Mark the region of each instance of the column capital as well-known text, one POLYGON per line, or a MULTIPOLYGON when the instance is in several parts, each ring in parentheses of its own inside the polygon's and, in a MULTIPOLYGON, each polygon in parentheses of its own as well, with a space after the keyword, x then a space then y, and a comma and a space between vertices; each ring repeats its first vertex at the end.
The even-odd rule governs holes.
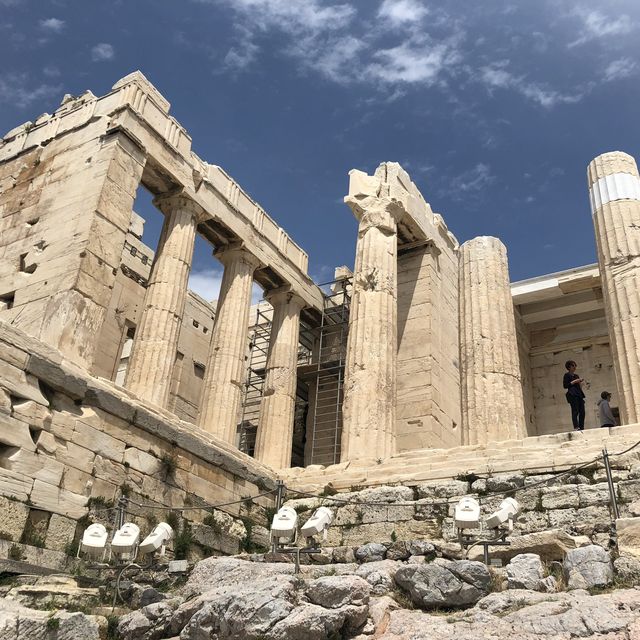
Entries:
POLYGON ((164 213, 168 214, 177 209, 188 211, 195 218, 197 222, 201 222, 205 216, 205 210, 184 192, 180 191, 181 192, 163 194, 155 197, 153 200, 153 204, 164 213))
POLYGON ((344 198, 344 202, 350 207, 354 215, 358 220, 360 224, 360 229, 377 228, 395 233, 397 224, 402 217, 407 213, 404 204, 400 201, 394 198, 387 196, 383 196, 363 195, 359 194, 355 196, 349 195, 344 198))
POLYGON ((265 299, 273 306, 284 304, 288 304, 296 308, 296 311, 301 311, 306 305, 306 303, 302 297, 292 291, 290 286, 286 285, 265 292, 265 299))
POLYGON ((224 265, 227 266, 230 262, 239 261, 244 262, 255 270, 262 265, 261 264, 260 260, 247 249, 244 243, 232 243, 220 247, 215 250, 213 255, 224 265))

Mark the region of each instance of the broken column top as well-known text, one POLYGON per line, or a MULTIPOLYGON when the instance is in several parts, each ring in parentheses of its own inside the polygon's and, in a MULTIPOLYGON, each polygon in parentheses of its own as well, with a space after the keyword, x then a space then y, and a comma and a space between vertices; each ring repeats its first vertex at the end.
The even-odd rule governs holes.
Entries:
POLYGON ((389 197, 402 203, 406 213, 398 224, 398 241, 400 245, 423 241, 432 241, 436 247, 441 249, 444 244, 450 248, 457 249, 458 243, 454 236, 448 230, 441 216, 434 213, 409 175, 398 162, 382 162, 372 176, 353 168, 349 173, 350 180, 348 196, 344 199, 370 196, 383 197, 389 197))

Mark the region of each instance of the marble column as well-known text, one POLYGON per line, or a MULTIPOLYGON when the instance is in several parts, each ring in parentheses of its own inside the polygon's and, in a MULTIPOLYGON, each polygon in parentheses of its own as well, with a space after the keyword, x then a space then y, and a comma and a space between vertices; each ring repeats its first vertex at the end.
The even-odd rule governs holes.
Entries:
POLYGON ((510 288, 506 247, 497 238, 482 236, 465 242, 460 249, 460 339, 462 402, 463 444, 485 444, 498 441, 525 438, 526 430, 523 394, 514 311, 510 288))
POLYGON ((283 469, 291 466, 291 460, 296 394, 300 312, 304 305, 304 300, 289 291, 277 290, 265 296, 273 308, 273 316, 263 393, 254 456, 259 460, 274 469, 283 469))
POLYGON ((198 424, 204 430, 231 444, 236 444, 236 433, 242 401, 246 372, 245 358, 248 345, 248 330, 254 272, 259 265, 258 259, 241 246, 233 246, 215 253, 225 267, 219 296, 202 391, 198 424))
POLYGON ((187 293, 187 285, 192 262, 197 222, 203 210, 183 194, 157 198, 154 202, 166 215, 146 291, 142 316, 137 328, 124 386, 142 398, 163 408, 167 406, 171 381, 187 293))
POLYGON ((395 453, 395 411, 397 367, 397 222, 404 213, 402 205, 389 197, 371 196, 360 198, 350 196, 345 199, 359 222, 346 362, 343 409, 343 428, 341 440, 341 462, 364 458, 387 458, 395 453))
POLYGON ((588 182, 603 290, 603 294, 613 356, 622 424, 637 423, 640 419, 640 180, 636 163, 633 157, 623 152, 611 152, 598 156, 588 166, 588 182))

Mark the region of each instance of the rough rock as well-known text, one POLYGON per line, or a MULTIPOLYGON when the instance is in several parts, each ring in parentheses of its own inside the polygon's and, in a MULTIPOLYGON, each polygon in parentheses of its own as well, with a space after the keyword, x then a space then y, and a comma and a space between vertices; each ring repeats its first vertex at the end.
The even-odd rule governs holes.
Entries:
POLYGON ((400 587, 409 593, 414 603, 423 608, 428 609, 443 607, 463 606, 473 604, 488 593, 491 581, 491 577, 488 568, 482 563, 464 560, 458 561, 440 561, 428 564, 403 566, 395 573, 395 581, 400 587))
POLYGON ((379 561, 385 559, 387 551, 386 547, 384 545, 377 543, 369 543, 358 547, 355 551, 355 556, 358 561, 364 563, 379 561))
POLYGON ((640 517, 622 518, 616 520, 616 525, 618 548, 621 555, 634 557, 640 560, 640 517))
POLYGON ((597 545, 590 545, 585 547, 568 551, 566 556, 563 569, 566 582, 569 589, 585 589, 605 586, 613 580, 613 567, 608 551, 597 545))
POLYGON ((502 640, 566 640, 573 638, 587 638, 591 640, 624 640, 635 637, 640 628, 640 613, 638 609, 638 591, 625 590, 593 597, 583 591, 554 594, 545 594, 522 590, 510 590, 505 592, 492 594, 481 600, 474 608, 444 616, 429 615, 424 612, 402 609, 388 612, 384 628, 375 636, 377 640, 475 640, 483 639, 502 640))
POLYGON ((308 584, 305 592, 308 598, 312 603, 327 608, 335 609, 350 604, 358 606, 365 605, 369 602, 370 585, 365 580, 357 576, 328 576, 313 580, 308 584))
POLYGON ((389 560, 383 560, 364 564, 357 567, 355 573, 366 580, 371 587, 371 593, 376 596, 380 596, 385 595, 392 591, 394 586, 394 577, 401 564, 397 562, 389 560))
POLYGON ((617 578, 622 582, 635 585, 640 584, 640 560, 634 557, 620 556, 613 563, 614 571, 617 578))
MULTIPOLYGON (((490 549, 491 558, 499 559, 505 562, 522 553, 534 553, 540 556, 543 561, 562 560, 569 550, 588 545, 592 542, 585 536, 573 536, 560 529, 553 529, 524 535, 510 537, 511 545, 506 547, 495 547, 490 549)), ((470 559, 482 559, 482 549, 476 547, 469 551, 470 559)))
POLYGON ((405 560, 412 556, 426 556, 430 561, 436 557, 436 550, 433 544, 425 541, 416 540, 407 542, 399 541, 391 544, 386 553, 386 558, 392 560, 405 560))
POLYGON ((507 581, 509 589, 522 589, 539 590, 540 583, 544 576, 543 566, 539 556, 535 554, 521 554, 514 557, 506 567, 507 581))

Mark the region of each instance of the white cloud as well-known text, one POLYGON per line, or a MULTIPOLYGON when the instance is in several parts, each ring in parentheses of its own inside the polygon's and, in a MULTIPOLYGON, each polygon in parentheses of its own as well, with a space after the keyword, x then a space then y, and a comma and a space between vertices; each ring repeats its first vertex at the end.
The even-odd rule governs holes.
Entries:
MULTIPOLYGON (((219 295, 223 274, 223 269, 214 267, 207 269, 193 270, 190 275, 188 284, 188 288, 209 302, 217 301, 219 295)), ((264 295, 260 286, 254 282, 252 293, 252 304, 256 303, 262 299, 264 295)))
POLYGON ((260 48, 253 42, 253 38, 251 32, 245 29, 239 28, 238 30, 244 32, 244 37, 239 38, 238 45, 231 48, 227 53, 223 61, 225 68, 234 71, 241 71, 250 65, 256 58, 260 48))
POLYGON ((603 78, 606 81, 612 81, 629 77, 633 74, 637 67, 636 62, 629 58, 625 57, 613 61, 608 65, 604 71, 603 78))
POLYGON ((0 103, 11 103, 21 108, 30 106, 31 104, 43 99, 52 97, 61 90, 59 85, 56 86, 43 83, 33 86, 27 74, 23 73, 9 73, 0 76, 0 103))
POLYGON ((41 19, 39 22, 40 27, 45 30, 51 32, 56 33, 60 33, 64 29, 65 25, 65 21, 52 17, 53 18, 41 19))
POLYGON ((577 103, 585 96, 585 90, 579 90, 572 94, 565 94, 531 81, 527 81, 524 77, 516 76, 507 70, 509 60, 503 60, 480 69, 480 80, 489 90, 497 88, 515 90, 526 98, 545 108, 551 108, 559 104, 577 103))
POLYGON ((402 83, 413 83, 432 84, 438 80, 440 75, 443 70, 459 61, 459 55, 456 48, 446 43, 437 44, 430 42, 418 43, 409 41, 390 49, 379 50, 373 55, 376 61, 367 66, 365 72, 367 76, 380 81, 393 84, 402 83))
POLYGON ((105 61, 113 59, 115 53, 114 49, 112 45, 108 43, 99 43, 92 48, 91 51, 92 60, 95 62, 105 61))
POLYGON ((470 193, 475 193, 480 191, 495 181, 495 176, 492 175, 489 165, 482 163, 478 163, 471 169, 451 179, 450 183, 451 197, 454 199, 459 199, 470 193))
POLYGON ((417 0, 384 0, 378 11, 378 17, 387 20, 394 26, 398 26, 420 22, 428 13, 428 9, 423 4, 417 0))
POLYGON ((579 37, 567 45, 569 49, 595 39, 606 37, 625 35, 634 30, 637 26, 628 15, 621 15, 616 18, 612 18, 597 10, 586 10, 578 7, 574 12, 581 22, 581 32, 579 37))
POLYGON ((58 77, 62 74, 61 73, 58 67, 54 65, 46 65, 43 69, 43 74, 46 76, 51 78, 58 77))

